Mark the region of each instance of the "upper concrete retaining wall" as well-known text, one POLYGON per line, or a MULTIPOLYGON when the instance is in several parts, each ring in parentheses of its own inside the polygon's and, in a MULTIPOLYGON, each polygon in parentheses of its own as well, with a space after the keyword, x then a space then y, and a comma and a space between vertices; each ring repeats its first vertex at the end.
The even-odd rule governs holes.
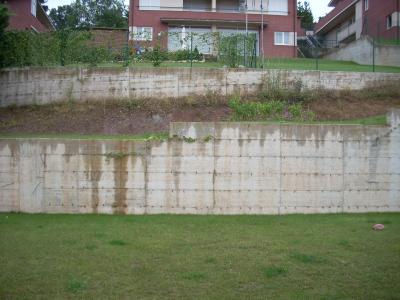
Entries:
POLYGON ((400 74, 375 73, 337 72, 283 70, 222 69, 191 68, 149 68, 145 69, 137 68, 96 68, 92 69, 48 68, 28 68, 24 69, 13 69, 0 71, 0 106, 38 104, 42 104, 70 100, 77 101, 153 97, 178 97, 192 95, 205 95, 210 92, 227 95, 239 92, 255 92, 262 82, 272 81, 284 86, 302 83, 303 87, 310 88, 343 89, 361 89, 371 84, 387 81, 400 81, 400 74))
MULTIPOLYGON (((336 60, 354 61, 354 62, 365 65, 373 65, 373 43, 370 37, 363 37, 341 48, 333 50, 332 52, 324 56, 324 58, 336 60)), ((392 45, 375 45, 375 64, 383 66, 400 66, 400 46, 392 45)))
POLYGON ((176 123, 171 126, 171 136, 178 136, 168 141, 149 141, 145 142, 123 141, 41 140, 0 139, 0 211, 59 213, 103 213, 152 214, 156 213, 225 214, 262 214, 372 212, 400 211, 400 111, 391 113, 391 127, 377 127, 316 125, 269 125, 249 123, 176 123))

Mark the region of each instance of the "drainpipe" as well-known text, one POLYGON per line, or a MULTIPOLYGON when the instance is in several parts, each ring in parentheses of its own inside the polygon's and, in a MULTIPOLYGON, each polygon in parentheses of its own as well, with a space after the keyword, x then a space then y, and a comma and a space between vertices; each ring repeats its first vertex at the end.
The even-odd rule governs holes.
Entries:
POLYGON ((397 10, 396 8, 397 14, 397 43, 399 46, 400 42, 400 0, 397 0, 397 10))
POLYGON ((215 12, 216 10, 216 0, 212 0, 212 11, 215 12))
POLYGON ((296 32, 297 14, 297 4, 296 0, 293 0, 293 50, 294 48, 293 53, 295 59, 297 55, 296 38, 296 32))
POLYGON ((130 0, 129 13, 128 36, 128 43, 130 39, 131 30, 130 30, 133 25, 133 17, 135 6, 134 8, 135 2, 134 4, 135 0, 130 0))

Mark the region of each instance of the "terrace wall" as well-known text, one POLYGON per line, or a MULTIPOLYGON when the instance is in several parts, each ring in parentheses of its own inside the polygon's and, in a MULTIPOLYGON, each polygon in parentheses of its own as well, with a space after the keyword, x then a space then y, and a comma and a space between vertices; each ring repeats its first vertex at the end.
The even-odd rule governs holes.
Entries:
POLYGON ((270 125, 250 123, 176 123, 171 125, 171 136, 178 136, 167 141, 101 141, 34 139, 0 139, 0 212, 57 213, 153 214, 163 213, 184 214, 280 214, 303 213, 374 212, 400 212, 400 110, 390 113, 390 126, 380 127, 317 125, 270 125))
POLYGON ((353 61, 359 64, 368 65, 373 65, 373 55, 375 55, 375 64, 383 66, 400 66, 400 45, 375 45, 375 50, 373 49, 374 47, 372 39, 366 36, 352 42, 347 45, 337 49, 332 49, 332 52, 324 56, 324 58, 329 59, 336 60, 353 61))
POLYGON ((243 93, 256 91, 262 82, 272 80, 282 85, 292 85, 301 82, 302 86, 308 88, 345 89, 361 89, 371 84, 390 81, 400 80, 400 74, 314 71, 282 70, 229 69, 185 68, 96 68, 92 69, 80 68, 24 68, 0 70, 0 106, 42 104, 69 100, 78 101, 123 99, 128 98, 159 97, 177 97, 194 95, 205 95, 210 92, 227 95, 239 92, 243 93))

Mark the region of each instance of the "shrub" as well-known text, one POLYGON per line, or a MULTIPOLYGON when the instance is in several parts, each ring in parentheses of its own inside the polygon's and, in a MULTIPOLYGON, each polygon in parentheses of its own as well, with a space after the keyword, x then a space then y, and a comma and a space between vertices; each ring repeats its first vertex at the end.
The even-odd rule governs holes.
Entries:
POLYGON ((186 61, 195 60, 199 61, 203 59, 203 55, 199 52, 197 47, 195 47, 195 48, 192 52, 189 50, 179 50, 172 52, 168 52, 168 60, 175 61, 186 61))
POLYGON ((315 114, 308 110, 304 109, 301 103, 291 104, 291 105, 287 102, 276 100, 269 101, 265 102, 243 102, 238 98, 234 98, 229 101, 229 106, 233 111, 233 119, 239 121, 249 121, 272 120, 283 120, 306 121, 311 121, 315 119, 315 114))

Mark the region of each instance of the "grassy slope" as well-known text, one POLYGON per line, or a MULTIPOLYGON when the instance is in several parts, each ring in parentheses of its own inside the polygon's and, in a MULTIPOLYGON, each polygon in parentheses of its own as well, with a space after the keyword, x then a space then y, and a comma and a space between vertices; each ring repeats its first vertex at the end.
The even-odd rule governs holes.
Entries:
MULTIPOLYGON (((285 58, 271 58, 265 60, 264 67, 268 69, 316 70, 317 67, 315 59, 299 58, 295 59, 285 58)), ((337 71, 360 72, 372 72, 373 70, 372 65, 362 65, 349 61, 341 61, 321 59, 318 62, 318 69, 324 71, 337 71)), ((381 72, 400 73, 400 67, 382 66, 375 66, 375 72, 381 72)), ((193 63, 193 67, 200 68, 198 67, 211 68, 219 68, 223 66, 221 63, 215 62, 208 62, 204 63, 193 63)), ((175 62, 163 62, 160 67, 190 67, 190 62, 183 63, 175 62)), ((148 67, 153 68, 153 64, 149 62, 131 63, 131 67, 143 68, 148 67)), ((105 63, 98 65, 102 67, 122 67, 121 63, 105 63)))
POLYGON ((395 299, 400 295, 400 214, 260 216, 144 216, 42 215, 0 214, 0 298, 91 298, 143 298, 152 299, 201 298, 222 299, 243 298, 266 299, 395 299), (373 232, 370 227, 377 222, 387 224, 383 232, 373 232))

